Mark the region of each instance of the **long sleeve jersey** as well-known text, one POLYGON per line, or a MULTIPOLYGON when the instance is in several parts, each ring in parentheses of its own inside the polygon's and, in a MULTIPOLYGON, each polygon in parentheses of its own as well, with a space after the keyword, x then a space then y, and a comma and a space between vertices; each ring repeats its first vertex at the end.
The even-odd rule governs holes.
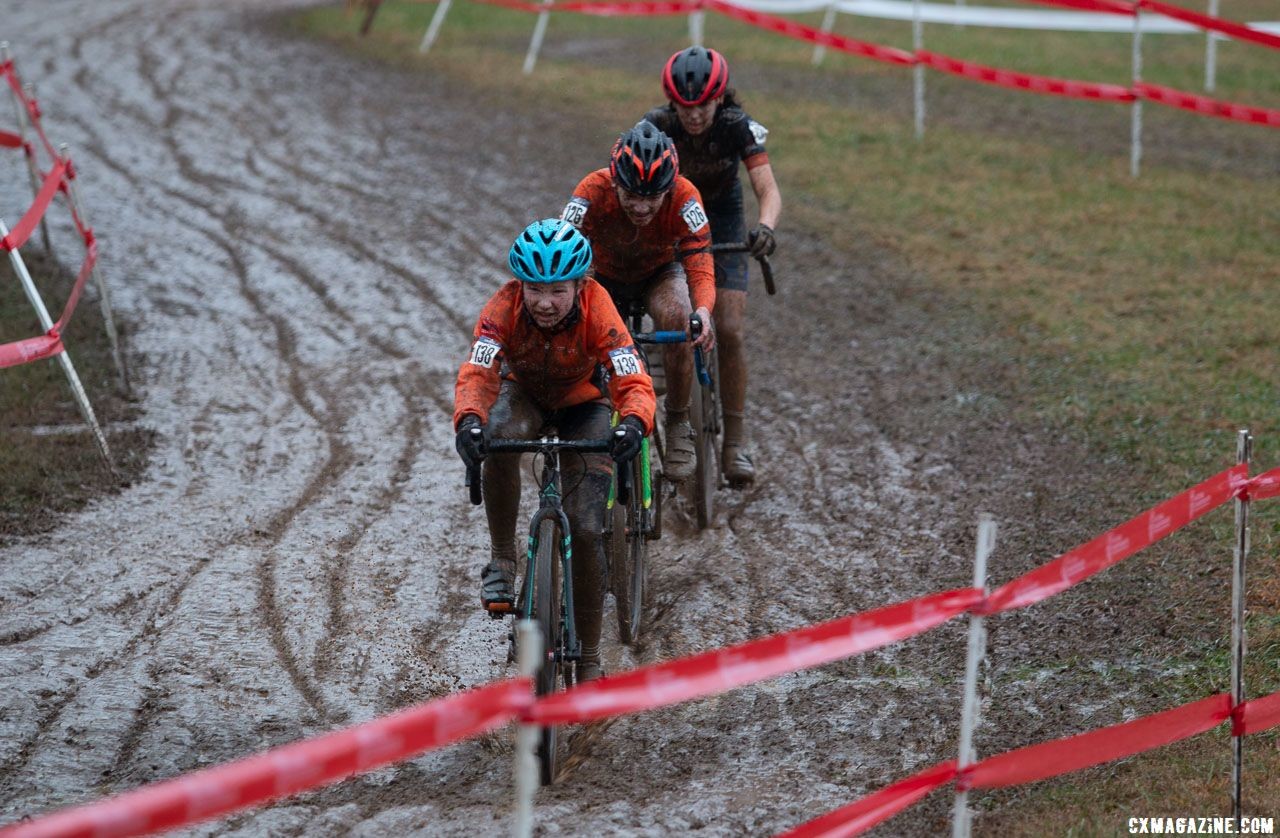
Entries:
POLYGON ((455 393, 454 426, 469 412, 485 423, 500 390, 503 361, 510 377, 537 404, 547 411, 570 407, 608 396, 621 416, 636 416, 648 432, 652 430, 656 401, 652 383, 628 331, 606 291, 590 277, 584 281, 576 309, 552 332, 538 327, 525 309, 521 282, 512 279, 487 302, 476 324, 471 352, 459 370, 455 393))
POLYGON ((678 176, 656 217, 645 227, 639 228, 629 219, 618 200, 609 170, 604 168, 588 174, 577 186, 561 217, 577 226, 592 244, 595 275, 622 284, 640 283, 674 260, 681 262, 685 271, 693 307, 714 310, 715 300, 714 262, 711 253, 710 225, 698 191, 687 179, 678 176))

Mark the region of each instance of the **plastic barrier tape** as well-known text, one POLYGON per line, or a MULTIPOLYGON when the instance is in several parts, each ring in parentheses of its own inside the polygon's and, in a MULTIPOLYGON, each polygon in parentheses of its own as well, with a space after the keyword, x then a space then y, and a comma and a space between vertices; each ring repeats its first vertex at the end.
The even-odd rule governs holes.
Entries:
POLYGON ((54 196, 61 187, 67 165, 66 161, 59 161, 45 178, 41 187, 32 205, 11 232, 0 241, 0 249, 11 251, 20 247, 26 242, 43 216, 54 196))
POLYGON ((507 680, 416 707, 335 733, 277 748, 253 757, 145 787, 111 799, 0 830, 2 838, 48 838, 52 836, 96 838, 146 834, 208 819, 253 804, 266 802, 329 783, 485 732, 509 721, 533 700, 531 679, 521 678, 507 680))
POLYGON ((0 147, 11 148, 23 148, 25 144, 21 136, 6 132, 0 131, 0 147))
POLYGON ((1244 735, 1262 732, 1280 724, 1280 691, 1268 696, 1248 701, 1237 707, 1233 720, 1233 735, 1244 735))
POLYGON ((1153 0, 1139 0, 1138 5, 1144 9, 1149 9, 1165 16, 1187 22, 1203 29, 1217 31, 1236 39, 1248 41, 1276 49, 1280 49, 1280 36, 1258 30, 1241 23, 1211 16, 1153 0))
POLYGON ((0 369, 19 365, 51 357, 63 351, 64 347, 60 337, 56 335, 42 335, 0 345, 0 369))
POLYGON ((525 720, 545 725, 580 722, 655 708, 715 694, 792 671, 824 664, 880 647, 922 633, 975 606, 982 598, 982 592, 974 587, 935 594, 821 624, 607 677, 543 698, 526 713, 525 720))
POLYGON ((1228 501, 1247 484, 1247 465, 1237 465, 1214 476, 1130 520, 1126 523, 1002 586, 991 594, 981 613, 990 614, 1027 606, 1043 600, 1074 585, 1146 547, 1228 501))
POLYGON ((1130 16, 1135 14, 1135 4, 1113 0, 1028 0, 1031 2, 1049 6, 1055 6, 1130 16))
POLYGON ((1076 98, 1128 102, 1136 98, 1132 91, 1120 85, 1087 82, 1036 76, 982 65, 927 51, 921 50, 916 53, 922 63, 937 70, 977 80, 985 83, 1044 94, 1076 98))
POLYGON ((1193 736, 1217 726, 1231 716, 1231 698, 1229 693, 1222 693, 1202 700, 1128 722, 1007 752, 981 761, 962 770, 957 784, 959 788, 997 788, 1034 782, 1150 750, 1193 736))
POLYGON ((1249 500, 1259 500, 1274 497, 1280 494, 1280 468, 1277 468, 1253 478, 1248 482, 1245 492, 1249 500))
POLYGON ((1215 117, 1275 127, 1280 127, 1280 111, 1241 105, 1216 100, 1179 90, 1146 83, 1138 82, 1134 89, 1139 96, 1159 103, 1215 117))
POLYGON ((916 58, 909 52, 895 48, 873 44, 821 31, 789 20, 760 12, 746 9, 720 0, 705 0, 704 4, 706 8, 757 27, 847 53, 859 55, 883 62, 902 65, 916 64, 916 58))
POLYGON ((844 838, 858 834, 890 818, 953 779, 957 773, 956 761, 951 761, 932 767, 785 833, 778 838, 844 838))

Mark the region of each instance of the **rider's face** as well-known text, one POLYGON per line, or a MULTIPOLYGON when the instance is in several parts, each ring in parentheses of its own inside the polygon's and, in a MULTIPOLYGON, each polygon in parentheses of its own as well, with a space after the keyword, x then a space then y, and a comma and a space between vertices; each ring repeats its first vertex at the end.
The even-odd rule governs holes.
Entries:
POLYGON ((704 133, 712 124, 717 109, 723 100, 723 95, 696 106, 686 106, 679 103, 673 103, 679 120, 685 131, 692 136, 698 136, 704 133))
POLYGON ((580 283, 575 280, 547 284, 526 282, 522 284, 524 303, 526 309, 540 328, 552 328, 562 321, 571 311, 577 296, 580 283))
POLYGON ((632 223, 639 227, 644 227, 653 221, 667 196, 667 192, 654 196, 642 196, 631 193, 615 184, 615 190, 622 208, 632 223))

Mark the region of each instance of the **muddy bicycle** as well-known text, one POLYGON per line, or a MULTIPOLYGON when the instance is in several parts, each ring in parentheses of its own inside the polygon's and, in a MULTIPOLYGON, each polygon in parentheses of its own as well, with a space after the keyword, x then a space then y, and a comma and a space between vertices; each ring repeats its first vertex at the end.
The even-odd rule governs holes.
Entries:
MULTIPOLYGON (((573 685, 582 652, 574 618, 571 534, 568 518, 563 508, 560 457, 561 452, 590 453, 609 453, 611 440, 563 440, 552 434, 536 439, 492 439, 486 444, 487 454, 532 453, 543 459, 539 487, 539 505, 530 522, 524 577, 517 584, 517 601, 508 612, 490 610, 491 616, 498 620, 507 615, 536 621, 543 640, 544 658, 535 677, 535 691, 540 697, 573 685)), ((560 745, 557 727, 549 726, 541 729, 538 750, 542 784, 550 785, 558 771, 560 745)), ((483 504, 481 466, 468 467, 466 480, 472 505, 483 504)), ((483 433, 478 427, 472 433, 483 433)), ((514 626, 511 636, 514 645, 514 626)))

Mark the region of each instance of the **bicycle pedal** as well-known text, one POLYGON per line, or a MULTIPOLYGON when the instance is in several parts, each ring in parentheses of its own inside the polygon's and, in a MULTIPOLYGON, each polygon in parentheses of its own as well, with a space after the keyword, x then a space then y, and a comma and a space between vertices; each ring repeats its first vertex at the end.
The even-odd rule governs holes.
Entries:
POLYGON ((497 602, 491 602, 484 605, 491 619, 498 620, 516 612, 516 608, 515 603, 497 602))

